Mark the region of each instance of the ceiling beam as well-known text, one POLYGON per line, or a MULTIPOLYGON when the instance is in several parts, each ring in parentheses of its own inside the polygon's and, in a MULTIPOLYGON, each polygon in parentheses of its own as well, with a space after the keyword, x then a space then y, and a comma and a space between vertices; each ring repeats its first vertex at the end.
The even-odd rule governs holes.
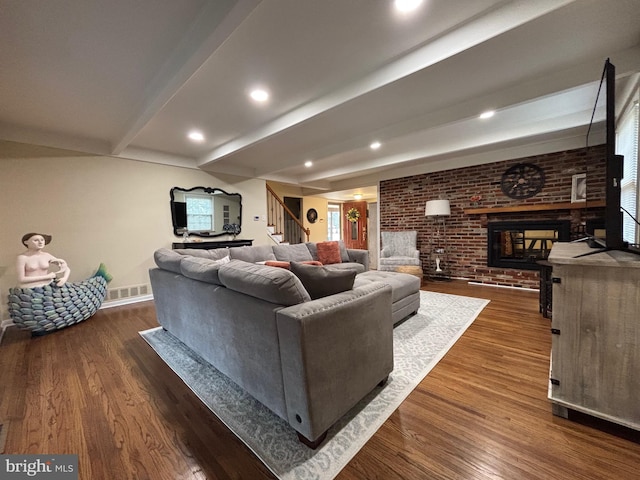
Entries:
POLYGON ((146 88, 137 111, 126 123, 123 132, 112 141, 111 154, 118 155, 129 145, 146 125, 196 72, 209 57, 215 52, 262 0, 229 0, 225 2, 217 0, 206 4, 183 38, 146 88))
POLYGON ((573 2, 576 0, 539 0, 532 2, 525 0, 516 0, 505 4, 501 7, 464 25, 413 51, 358 81, 345 86, 317 100, 304 105, 245 135, 214 149, 199 159, 198 163, 201 167, 213 163, 305 121, 326 111, 433 65, 461 52, 573 2))

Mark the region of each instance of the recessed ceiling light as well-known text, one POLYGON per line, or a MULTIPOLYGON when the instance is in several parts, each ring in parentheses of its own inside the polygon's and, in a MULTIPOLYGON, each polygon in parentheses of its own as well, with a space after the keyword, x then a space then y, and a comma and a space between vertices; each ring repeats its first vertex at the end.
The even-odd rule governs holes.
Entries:
POLYGON ((495 113, 495 111, 491 110, 493 111, 486 111, 481 114, 479 118, 483 119, 487 119, 492 117, 495 113))
POLYGON ((354 199, 357 200, 361 200, 362 198, 362 194, 354 194, 354 199))
POLYGON ((269 98, 269 94, 266 90, 262 89, 256 89, 252 91, 251 90, 250 95, 252 99, 258 102, 264 102, 268 100, 269 98))
POLYGON ((381 147, 381 143, 377 141, 374 142, 370 144, 370 146, 371 149, 376 150, 380 148, 381 147))
POLYGON ((195 130, 188 133, 188 138, 195 142, 200 142, 204 141, 205 137, 204 136, 200 131, 195 131, 195 130))
POLYGON ((304 166, 308 168, 312 166, 313 165, 312 161, 309 160, 304 163, 304 166))
POLYGON ((421 4, 423 0, 395 0, 394 4, 397 11, 404 13, 412 11, 418 8, 421 4))

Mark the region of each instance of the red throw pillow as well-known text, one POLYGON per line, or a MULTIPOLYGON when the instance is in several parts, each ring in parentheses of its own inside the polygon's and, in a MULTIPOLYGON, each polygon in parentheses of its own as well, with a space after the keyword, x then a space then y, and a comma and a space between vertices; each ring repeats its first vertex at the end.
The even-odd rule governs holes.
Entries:
POLYGON ((329 241, 325 242, 317 242, 317 252, 318 260, 324 265, 342 263, 339 245, 337 241, 329 241))
MULTIPOLYGON (((275 267, 284 268, 290 270, 290 262, 286 261, 266 261, 265 264, 267 266, 271 266, 275 267)), ((298 262, 303 264, 321 266, 324 265, 319 261, 301 261, 303 262, 298 262)))
POLYGON ((270 266, 284 268, 290 270, 290 262, 286 261, 266 261, 265 264, 266 266, 270 266))

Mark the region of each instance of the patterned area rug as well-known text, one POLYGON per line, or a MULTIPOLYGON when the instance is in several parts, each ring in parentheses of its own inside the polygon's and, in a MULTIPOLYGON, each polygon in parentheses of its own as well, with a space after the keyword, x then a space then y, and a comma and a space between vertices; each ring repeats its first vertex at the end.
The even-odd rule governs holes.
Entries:
POLYGON ((194 392, 260 459, 281 480, 331 480, 336 476, 445 354, 471 324, 489 301, 481 299, 421 291, 421 306, 418 313, 394 328, 394 369, 384 387, 377 388, 330 429, 326 441, 316 450, 310 450, 298 441, 296 433, 288 424, 250 396, 174 337, 160 328, 143 331, 141 335, 167 364, 171 367, 194 392))

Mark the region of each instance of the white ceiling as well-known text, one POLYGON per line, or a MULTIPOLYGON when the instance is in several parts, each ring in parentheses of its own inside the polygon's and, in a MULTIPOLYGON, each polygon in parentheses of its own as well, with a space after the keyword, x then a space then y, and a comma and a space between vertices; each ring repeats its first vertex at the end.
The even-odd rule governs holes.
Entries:
MULTIPOLYGON (((617 68, 619 93, 637 83, 640 70, 640 0, 425 0, 414 14, 399 15, 389 0, 0 0, 0 139, 202 169, 219 173, 263 178, 301 186, 304 192, 340 199, 384 179, 583 146, 605 58, 610 57, 617 68), (248 91, 259 84, 272 93, 268 103, 258 106, 247 98, 248 91), (207 139, 198 145, 185 137, 191 129, 199 129, 207 139), (493 118, 480 121, 478 115, 489 108, 497 111, 493 118), (383 144, 376 152, 368 147, 375 139, 383 144), (313 160, 313 167, 303 167, 305 160, 313 160)), ((603 111, 599 109, 595 120, 602 121, 603 111)))

